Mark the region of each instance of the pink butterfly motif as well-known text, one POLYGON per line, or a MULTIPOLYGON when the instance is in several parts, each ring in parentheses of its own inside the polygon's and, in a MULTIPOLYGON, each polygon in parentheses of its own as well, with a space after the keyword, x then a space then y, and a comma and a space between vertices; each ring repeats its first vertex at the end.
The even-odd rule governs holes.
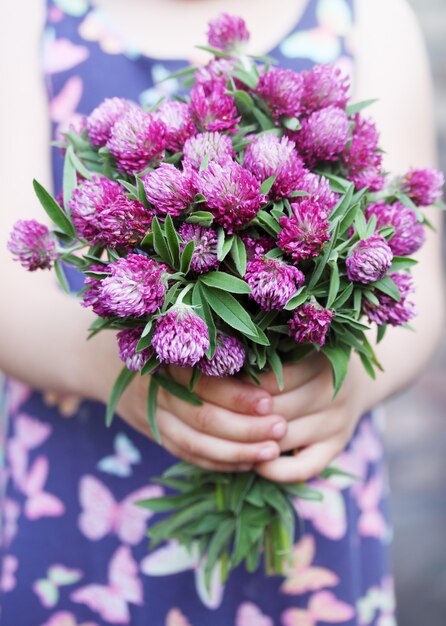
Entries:
POLYGON ((90 475, 86 475, 81 478, 79 485, 79 497, 82 510, 78 522, 81 532, 89 539, 93 541, 99 540, 111 533, 116 534, 122 542, 131 545, 136 545, 144 538, 146 531, 146 522, 154 513, 135 504, 136 501, 157 497, 163 495, 163 490, 160 486, 154 485, 144 487, 130 494, 120 503, 116 502, 111 492, 101 481, 90 475))
POLYGON ((28 455, 31 450, 40 446, 47 440, 50 435, 52 430, 51 426, 23 413, 16 416, 14 420, 14 436, 9 440, 7 453, 11 471, 11 475, 15 485, 18 489, 22 490, 22 484, 25 478, 28 464, 28 455))
POLYGON ((379 539, 383 539, 387 532, 387 526, 385 518, 379 509, 379 505, 383 494, 383 476, 380 474, 376 474, 365 484, 358 485, 354 490, 356 497, 358 506, 361 512, 358 522, 358 531, 360 535, 379 539))
POLYGON ((78 625, 77 621, 75 617, 71 612, 61 611, 56 613, 46 622, 41 626, 98 626, 97 622, 84 622, 78 625))
POLYGON ((315 538, 308 534, 303 536, 293 549, 292 565, 290 567, 285 580, 280 589, 283 593, 290 594, 300 594, 321 589, 325 587, 331 587, 339 584, 339 577, 333 572, 325 568, 311 565, 314 559, 316 550, 315 538))
POLYGON ((19 562, 17 558, 13 555, 6 555, 3 560, 3 565, 1 574, 0 585, 0 590, 5 593, 13 590, 16 586, 16 579, 15 574, 18 568, 19 562))
POLYGON ((33 590, 39 598, 42 605, 46 608, 54 608, 58 602, 59 598, 59 587, 76 584, 82 577, 84 573, 76 569, 71 569, 59 564, 55 564, 48 568, 47 573, 47 578, 43 579, 39 579, 33 583, 33 590))
POLYGON ((385 576, 382 580, 380 585, 374 586, 369 589, 364 597, 359 600, 357 604, 358 622, 359 626, 369 626, 376 620, 376 626, 396 626, 395 613, 396 608, 393 582, 391 576, 385 576))
POLYGON ((100 471, 121 477, 128 477, 133 473, 132 466, 133 464, 141 463, 141 455, 139 451, 125 433, 118 433, 114 440, 114 446, 115 454, 105 457, 98 462, 97 467, 100 471))
POLYGON ((2 508, 3 521, 2 528, 2 545, 7 548, 12 542, 17 534, 18 526, 17 522, 20 515, 20 505, 16 501, 9 498, 5 498, 2 508))
POLYGON ((34 520, 44 517, 55 517, 63 515, 65 511, 65 507, 62 501, 57 497, 43 490, 47 480, 49 469, 49 462, 47 457, 43 456, 39 456, 35 461, 23 481, 22 490, 27 497, 24 507, 25 516, 29 519, 34 520))
POLYGON ((339 488, 330 481, 326 480, 316 480, 311 482, 311 486, 322 494, 323 498, 321 501, 302 500, 296 499, 294 504, 299 515, 305 519, 311 521, 313 525, 321 534, 330 539, 335 540, 341 539, 345 536, 347 528, 346 508, 343 496, 339 488))
POLYGON ((187 619, 183 614, 178 608, 173 608, 169 610, 169 611, 166 617, 166 621, 165 626, 191 626, 190 622, 187 619))
POLYGON ((307 609, 291 608, 286 610, 282 615, 282 622, 283 626, 316 626, 319 622, 339 624, 352 619, 355 615, 355 610, 352 606, 337 599, 332 592, 326 591, 320 591, 315 593, 310 597, 307 609))
POLYGON ((91 584, 75 590, 70 597, 73 602, 85 604, 93 611, 99 614, 102 619, 112 624, 130 624, 130 617, 129 604, 143 606, 143 588, 138 576, 137 564, 133 558, 129 546, 120 546, 112 556, 109 566, 108 585, 91 584))
POLYGON ((53 74, 71 69, 85 61, 89 56, 89 49, 85 46, 75 44, 68 39, 64 38, 56 39, 53 28, 46 30, 44 39, 43 54, 43 69, 45 74, 53 74))
POLYGON ((256 604, 249 602, 244 602, 239 607, 236 616, 235 626, 274 626, 273 620, 262 612, 256 604))
POLYGON ((7 379, 7 389, 6 393, 7 401, 7 414, 15 415, 20 408, 28 399, 32 393, 32 389, 28 386, 21 382, 13 379, 7 379))
POLYGON ((220 571, 218 565, 214 570, 211 579, 210 588, 209 590, 205 584, 204 574, 205 560, 200 560, 198 552, 194 547, 189 551, 185 546, 181 546, 177 542, 172 541, 143 558, 140 564, 140 568, 143 574, 150 576, 165 576, 187 571, 192 569, 195 574, 195 584, 198 595, 201 601, 207 608, 214 609, 219 607, 223 598, 224 587, 221 583, 220 571))

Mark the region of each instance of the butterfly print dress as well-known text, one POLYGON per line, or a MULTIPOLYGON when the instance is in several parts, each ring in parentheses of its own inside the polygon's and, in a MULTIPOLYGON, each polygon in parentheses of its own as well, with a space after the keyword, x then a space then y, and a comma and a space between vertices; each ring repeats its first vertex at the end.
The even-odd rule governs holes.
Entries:
MULTIPOLYGON (((198 557, 172 542, 148 554, 145 530, 152 513, 132 505, 135 500, 161 495, 161 487, 150 481, 175 461, 168 453, 116 418, 110 428, 104 428, 104 408, 101 404, 36 392, 13 380, 5 381, 2 403, 6 417, 3 437, 0 597, 0 626, 107 626, 111 624, 143 626, 322 626, 330 623, 351 626, 395 626, 393 594, 389 563, 390 528, 386 511, 387 488, 377 416, 364 415, 349 445, 335 464, 357 476, 358 480, 338 477, 313 483, 325 496, 321 503, 308 502, 296 504, 302 523, 295 539, 292 563, 286 577, 265 577, 261 571, 252 576, 239 567, 224 588, 216 575, 207 591, 198 557)), ((148 106, 179 88, 176 80, 167 80, 155 86, 163 77, 187 64, 183 61, 165 61, 148 57, 133 49, 107 14, 83 0, 48 0, 46 28, 43 35, 42 63, 54 136, 79 120, 107 97, 124 96, 148 106)), ((271 54, 285 67, 301 71, 314 63, 336 63, 349 72, 353 63, 350 45, 353 17, 351 0, 310 0, 303 16, 271 54)), ((62 158, 56 149, 52 155, 55 193, 61 190, 62 158)), ((69 274, 73 289, 81 288, 78 275, 69 274)))

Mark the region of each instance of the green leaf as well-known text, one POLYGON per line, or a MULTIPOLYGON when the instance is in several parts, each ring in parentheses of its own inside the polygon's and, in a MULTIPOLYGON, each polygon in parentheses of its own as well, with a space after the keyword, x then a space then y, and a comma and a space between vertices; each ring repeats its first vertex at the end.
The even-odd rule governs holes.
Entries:
POLYGON ((380 343, 383 339, 385 335, 387 329, 387 325, 385 324, 378 326, 377 331, 377 343, 380 343))
POLYGON ((335 300, 333 303, 333 308, 336 309, 340 309, 350 298, 352 294, 354 287, 353 283, 349 283, 345 289, 339 293, 339 295, 335 300))
POLYGON ((219 261, 223 261, 229 252, 233 244, 234 237, 235 236, 231 235, 227 237, 223 228, 219 227, 218 232, 217 257, 219 261))
POLYGON ((88 180, 92 180, 92 175, 90 171, 86 168, 80 159, 73 150, 71 150, 70 157, 71 160, 77 172, 84 178, 88 180))
POLYGON ((287 129, 292 131, 296 131, 301 130, 302 126, 298 118, 296 117, 287 117, 285 116, 281 118, 281 124, 287 129))
POLYGON ((282 229, 280 225, 272 215, 263 210, 259 210, 257 214, 256 218, 262 226, 269 234, 275 238, 280 233, 282 229))
POLYGON ((234 261, 237 270, 242 277, 246 274, 247 254, 245 245, 239 236, 235 235, 233 239, 231 250, 231 255, 234 261))
POLYGON ((180 240, 172 220, 171 216, 168 214, 165 219, 165 232, 170 255, 173 261, 173 266, 175 269, 179 269, 180 263, 180 240))
POLYGON ((62 263, 60 261, 56 260, 54 263, 54 267, 57 278, 59 283, 61 287, 65 293, 70 294, 70 288, 66 277, 65 274, 62 263))
POLYGON ((232 58, 232 54, 207 45, 196 45, 195 47, 198 49, 203 50, 210 53, 211 54, 216 57, 225 58, 232 58))
POLYGON ((418 262, 417 260, 407 257, 397 256, 393 257, 392 265, 389 271, 391 273, 409 269, 416 265, 418 262))
POLYGON ((340 283, 339 268, 336 261, 331 264, 331 275, 330 284, 326 307, 331 308, 336 298, 339 291, 340 283))
POLYGON ((194 286, 192 293, 192 304, 197 307, 196 312, 201 317, 208 327, 210 346, 206 354, 207 358, 212 358, 214 356, 216 347, 216 329, 214 319, 204 291, 201 284, 198 281, 194 286))
POLYGON ((339 347, 332 347, 327 345, 322 348, 322 352, 327 356, 331 364, 333 373, 334 391, 334 397, 339 392, 346 377, 348 372, 348 367, 350 356, 350 350, 339 347))
POLYGON ((351 104, 346 107, 346 113, 348 117, 352 116, 370 106, 379 100, 375 99, 368 99, 363 101, 356 103, 351 104))
POLYGON ((355 329, 364 331, 369 330, 369 326, 360 322, 354 318, 348 315, 341 313, 337 311, 335 314, 335 319, 341 323, 346 324, 351 326, 355 329))
POLYGON ((77 186, 77 173, 72 160, 73 150, 71 144, 67 149, 64 160, 63 175, 63 201, 65 209, 68 213, 68 205, 71 198, 74 190, 77 186))
POLYGON ((228 293, 212 287, 204 286, 202 288, 210 307, 214 310, 216 314, 232 328, 253 339, 253 341, 258 342, 258 332, 248 313, 234 297, 228 293))
POLYGON ((153 248, 154 244, 154 239, 153 232, 149 231, 144 237, 140 245, 142 249, 143 248, 153 248))
POLYGON ((208 547, 205 565, 205 584, 208 590, 210 589, 212 574, 219 559, 223 554, 225 550, 229 547, 232 536, 234 534, 236 521, 233 519, 228 519, 222 522, 217 531, 213 535, 208 547))
POLYGON ((277 177, 278 176, 274 174, 262 182, 260 189, 261 194, 267 195, 271 189, 277 177))
POLYGON ((254 102, 250 95, 246 91, 240 90, 236 90, 229 93, 234 97, 234 98, 237 109, 240 113, 244 116, 251 112, 254 106, 254 102))
POLYGON ((339 220, 335 226, 330 241, 325 244, 325 248, 322 257, 319 257, 314 271, 311 277, 310 281, 308 285, 308 289, 311 290, 316 286, 329 260, 335 242, 338 239, 340 224, 339 220))
POLYGON ((185 246, 181 255, 180 266, 180 270, 183 274, 187 274, 189 271, 191 262, 194 252, 195 245, 193 240, 191 240, 185 246))
POLYGON ((193 367, 192 375, 189 382, 188 387, 189 391, 193 391, 196 385, 200 379, 201 377, 201 372, 197 366, 193 367))
POLYGON ((296 294, 292 296, 285 306, 285 310, 292 311, 306 302, 309 297, 308 293, 302 291, 303 288, 300 288, 296 294))
POLYGON ((149 383, 147 399, 147 417, 149 426, 156 441, 161 445, 161 438, 156 419, 157 401, 157 396, 159 388, 158 382, 155 378, 155 376, 152 376, 149 383))
MULTIPOLYGON (((267 350, 268 361, 275 375, 278 385, 280 392, 284 389, 283 371, 283 367, 282 362, 278 355, 276 351, 271 348, 267 350)), ((288 332, 288 326, 287 329, 288 332)))
POLYGON ((42 206, 49 217, 60 230, 67 235, 73 238, 76 236, 75 230, 71 222, 54 199, 37 180, 33 179, 33 184, 34 190, 42 206))
POLYGON ((155 250, 162 260, 169 264, 172 264, 173 260, 171 256, 167 245, 159 222, 157 217, 154 217, 152 222, 153 240, 153 245, 155 250))
POLYGON ((268 130, 273 129, 275 128, 275 124, 273 120, 264 114, 259 108, 255 107, 254 107, 252 111, 262 130, 268 130))
POLYGON ((213 214, 207 211, 196 211, 187 216, 186 223, 199 224, 206 227, 210 226, 213 222, 214 218, 213 214))
POLYGON ((111 425, 117 404, 122 394, 129 385, 135 376, 136 372, 131 371, 124 367, 117 378, 113 386, 106 410, 106 416, 105 421, 107 426, 111 425))
POLYGON ((245 281, 224 272, 212 271, 200 276, 199 281, 208 286, 232 293, 243 294, 248 294, 252 292, 249 286, 245 281))
POLYGON ((360 358, 363 365, 366 371, 370 377, 374 380, 376 379, 376 374, 374 370, 373 364, 370 358, 366 355, 362 353, 359 353, 360 358))
POLYGON ((304 500, 315 501, 319 502, 323 500, 323 494, 319 491, 313 488, 309 487, 305 484, 301 484, 283 484, 282 488, 291 495, 300 499, 304 500))
POLYGON ((195 73, 198 68, 197 66, 188 66, 184 68, 169 74, 156 82, 157 85, 169 80, 191 76, 195 73))
POLYGON ((399 302, 401 301, 401 294, 397 286, 393 280, 388 276, 384 276, 381 280, 371 283, 370 282, 370 286, 375 288, 389 296, 396 301, 399 302))
POLYGON ((155 379, 158 384, 165 389, 170 393, 176 397, 196 406, 201 406, 203 403, 197 395, 190 391, 184 386, 179 383, 166 375, 157 372, 152 375, 152 380, 155 379))
POLYGON ((152 357, 145 363, 141 369, 140 374, 142 376, 150 374, 160 367, 160 362, 157 357, 156 355, 152 355, 152 357))
POLYGON ((232 73, 234 78, 236 78, 246 85, 252 89, 256 89, 258 82, 258 77, 251 74, 244 70, 240 68, 232 73))

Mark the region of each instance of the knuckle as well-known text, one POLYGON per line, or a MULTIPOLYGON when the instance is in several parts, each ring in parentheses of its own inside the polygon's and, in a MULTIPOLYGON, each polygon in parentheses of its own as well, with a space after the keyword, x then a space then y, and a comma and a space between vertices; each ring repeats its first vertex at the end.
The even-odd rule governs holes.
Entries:
POLYGON ((203 432, 208 432, 215 418, 213 410, 207 405, 202 405, 197 411, 195 417, 195 425, 197 429, 203 432))

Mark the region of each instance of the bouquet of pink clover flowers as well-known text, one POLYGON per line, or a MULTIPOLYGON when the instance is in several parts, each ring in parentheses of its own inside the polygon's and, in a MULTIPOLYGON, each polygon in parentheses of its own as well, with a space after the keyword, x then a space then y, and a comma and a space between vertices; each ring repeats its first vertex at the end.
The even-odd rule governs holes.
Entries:
MULTIPOLYGON (((156 394, 160 386, 190 403, 201 404, 193 389, 200 375, 231 376, 243 371, 257 383, 260 372, 272 370, 282 386, 282 363, 295 362, 317 349, 331 361, 335 394, 343 384, 352 350, 357 352, 371 377, 379 366, 369 336, 373 326, 380 342, 388 325, 406 325, 414 315, 410 269, 416 262, 410 257, 423 245, 426 219, 418 208, 440 202, 443 175, 432 169, 413 169, 401 177, 388 181, 381 166, 382 156, 375 124, 361 113, 370 102, 348 104, 349 81, 332 65, 318 65, 304 73, 273 66, 270 59, 256 59, 243 52, 250 35, 242 19, 224 14, 209 24, 208 42, 213 58, 206 66, 180 71, 191 89, 188 96, 162 100, 149 111, 124 98, 108 98, 57 144, 65 151, 63 195, 57 201, 35 180, 35 192, 55 227, 53 232, 35 220, 17 222, 8 245, 12 253, 28 271, 53 267, 63 288, 69 291, 63 264, 72 265, 86 277, 81 302, 98 314, 90 335, 115 328, 123 369, 112 391, 105 420, 110 424, 119 397, 136 375, 149 375, 148 420, 157 439, 156 394), (194 368, 188 388, 169 377, 168 364, 194 368)), ((236 474, 212 473, 182 462, 169 469, 158 481, 178 493, 138 503, 153 510, 171 513, 149 529, 152 546, 173 538, 202 554, 208 583, 217 565, 223 578, 243 561, 250 572, 257 569, 263 553, 267 573, 283 573, 294 537, 294 499, 320 499, 320 494, 304 485, 274 484, 251 472, 236 474)), ((326 477, 338 471, 329 467, 326 477)))

